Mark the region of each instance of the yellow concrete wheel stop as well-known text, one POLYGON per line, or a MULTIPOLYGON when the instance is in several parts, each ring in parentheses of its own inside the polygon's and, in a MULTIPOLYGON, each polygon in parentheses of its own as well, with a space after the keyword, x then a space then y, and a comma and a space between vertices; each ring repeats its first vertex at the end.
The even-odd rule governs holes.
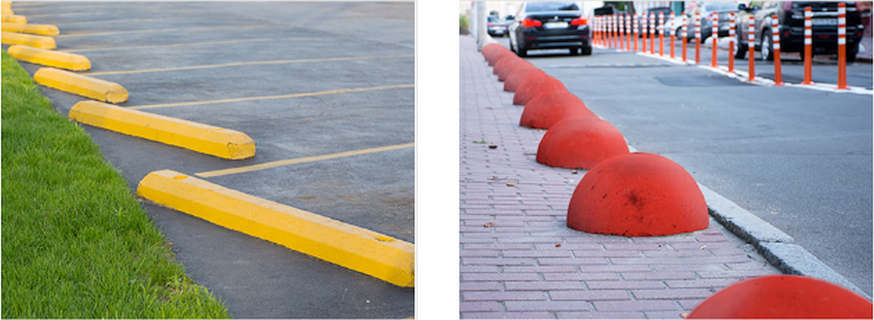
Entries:
POLYGON ((47 50, 21 45, 14 45, 8 48, 7 52, 16 59, 32 63, 75 71, 85 71, 91 69, 91 63, 86 57, 78 54, 47 50))
POLYGON ((374 277, 401 287, 414 287, 414 245, 395 238, 315 214, 236 191, 170 170, 150 172, 139 184, 136 194, 157 203, 227 228, 282 245, 294 250, 374 277))
POLYGON ((0 14, 0 20, 4 23, 13 23, 26 24, 27 20, 25 16, 19 15, 2 14, 1 16, 0 14))
POLYGON ((40 68, 34 75, 34 79, 38 84, 101 101, 112 103, 121 103, 127 101, 128 93, 121 85, 111 82, 69 72, 54 68, 40 68))
POLYGON ((56 43, 54 39, 50 37, 44 36, 27 35, 25 34, 10 32, 3 32, 0 35, 0 39, 4 45, 23 45, 43 49, 56 49, 56 43))
POLYGON ((129 109, 95 101, 83 101, 74 105, 71 109, 68 116, 71 120, 117 132, 187 149, 221 158, 234 160, 250 158, 255 155, 256 150, 254 141, 247 135, 241 132, 165 116, 129 109))
POLYGON ((13 23, 2 23, 2 27, 0 27, 3 31, 11 32, 32 34, 52 36, 59 35, 59 31, 57 27, 53 25, 39 24, 13 23))

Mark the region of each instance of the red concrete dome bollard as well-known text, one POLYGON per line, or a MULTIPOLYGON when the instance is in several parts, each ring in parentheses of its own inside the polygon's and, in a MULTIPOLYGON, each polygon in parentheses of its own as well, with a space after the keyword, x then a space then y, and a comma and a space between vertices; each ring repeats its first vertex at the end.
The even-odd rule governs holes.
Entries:
MULTIPOLYGON (((543 71, 537 68, 532 65, 531 67, 524 66, 510 73, 504 81, 504 91, 513 92, 517 89, 520 84, 526 80, 531 77, 538 77, 542 75, 547 75, 543 71)), ((499 78, 500 81, 500 75, 499 78)))
POLYGON ((694 179, 682 167, 670 160, 658 155, 646 153, 632 153, 609 158, 597 164, 586 174, 575 189, 568 207, 567 226, 573 229, 591 233, 630 236, 658 236, 679 234, 705 229, 709 224, 708 209, 703 195, 694 179))
POLYGON ((484 46, 481 50, 481 52, 486 61, 490 61, 492 55, 502 48, 502 47, 504 47, 497 43, 489 43, 484 46))
POLYGON ((520 126, 541 129, 548 129, 558 122, 565 119, 578 117, 598 119, 597 115, 590 111, 578 97, 568 92, 554 92, 537 96, 533 98, 526 104, 520 119, 520 126))
POLYGON ((858 294, 831 283, 813 278, 789 275, 775 275, 751 279, 736 283, 716 293, 702 302, 690 312, 686 319, 723 318, 721 319, 741 318, 859 318, 872 319, 872 303, 858 294))
POLYGON ((539 95, 554 92, 568 92, 565 86, 559 80, 544 73, 540 74, 535 74, 530 75, 526 80, 519 84, 514 94, 513 103, 517 105, 525 105, 533 98, 539 95))
POLYGON ((505 81, 508 75, 514 71, 520 68, 534 67, 529 62, 517 57, 516 55, 506 55, 496 63, 493 69, 493 73, 498 75, 498 81, 505 81))
POLYGON ((625 154, 629 152, 625 139, 619 131, 608 122, 595 117, 579 117, 565 119, 552 126, 542 138, 537 150, 536 161, 543 164, 556 167, 589 169, 604 160, 617 155, 625 154))
POLYGON ((502 46, 498 45, 498 48, 491 51, 489 55, 485 57, 488 62, 488 66, 493 66, 502 58, 508 55, 517 56, 506 48, 502 46))

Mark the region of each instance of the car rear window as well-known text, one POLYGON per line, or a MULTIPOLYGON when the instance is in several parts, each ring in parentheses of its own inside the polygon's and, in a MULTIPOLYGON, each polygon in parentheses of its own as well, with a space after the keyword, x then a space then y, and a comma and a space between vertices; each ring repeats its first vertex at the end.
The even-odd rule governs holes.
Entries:
POLYGON ((733 2, 709 2, 705 4, 706 10, 711 11, 733 10, 737 10, 738 8, 738 4, 733 2))
POLYGON ((529 2, 527 6, 527 11, 530 12, 553 11, 576 11, 580 10, 576 4, 572 2, 529 2))

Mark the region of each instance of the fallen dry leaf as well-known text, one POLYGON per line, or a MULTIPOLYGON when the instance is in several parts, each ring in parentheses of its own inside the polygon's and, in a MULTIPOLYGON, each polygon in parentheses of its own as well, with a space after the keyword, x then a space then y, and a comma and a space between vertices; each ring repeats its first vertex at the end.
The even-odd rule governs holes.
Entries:
POLYGON ((495 226, 495 223, 493 222, 489 222, 482 225, 486 228, 487 228, 495 226))
POLYGON ((510 187, 517 185, 514 183, 507 183, 507 186, 512 186, 510 187))

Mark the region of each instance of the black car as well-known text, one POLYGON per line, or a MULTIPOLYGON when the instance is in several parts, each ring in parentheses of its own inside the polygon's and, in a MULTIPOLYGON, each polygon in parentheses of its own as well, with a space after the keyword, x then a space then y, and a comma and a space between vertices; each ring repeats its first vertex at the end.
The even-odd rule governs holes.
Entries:
MULTIPOLYGON (((687 42, 693 41, 695 27, 694 16, 696 13, 700 15, 701 39, 703 41, 712 35, 712 23, 713 13, 716 12, 718 19, 718 36, 724 37, 729 35, 730 23, 730 12, 738 12, 738 5, 733 2, 702 2, 690 10, 686 13, 687 21, 687 42)), ((671 24, 674 29, 674 33, 676 40, 682 37, 681 33, 682 23, 675 22, 671 24)), ((683 16, 678 16, 679 20, 683 16)))
MULTIPOLYGON (((837 18, 838 2, 809 2, 787 1, 785 2, 751 2, 749 6, 741 4, 739 17, 737 25, 737 44, 734 56, 740 59, 744 58, 748 49, 748 20, 752 16, 755 20, 755 37, 754 48, 761 51, 764 59, 773 60, 772 25, 771 16, 776 14, 778 18, 781 52, 804 52, 804 13, 805 7, 811 7, 813 15, 812 20, 812 54, 834 54, 838 52, 837 37, 837 18)), ((853 1, 844 1, 846 8, 846 61, 850 62, 855 61, 864 30, 861 18, 861 14, 853 1)))
POLYGON ((542 49, 569 49, 571 55, 579 54, 590 55, 592 51, 590 40, 591 32, 587 18, 582 16, 582 12, 575 2, 524 2, 515 16, 515 20, 509 27, 510 49, 520 56, 526 56, 529 50, 542 49))

